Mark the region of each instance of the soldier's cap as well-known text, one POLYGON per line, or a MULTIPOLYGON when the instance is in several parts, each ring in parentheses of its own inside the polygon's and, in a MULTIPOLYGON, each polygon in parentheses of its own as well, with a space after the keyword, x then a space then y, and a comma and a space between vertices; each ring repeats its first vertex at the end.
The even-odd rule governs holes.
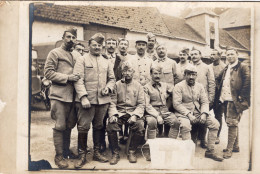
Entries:
POLYGON ((122 70, 126 70, 133 69, 133 66, 131 62, 129 61, 125 61, 124 63, 123 61, 121 68, 122 70))
POLYGON ((185 53, 185 54, 189 55, 189 48, 184 47, 180 52, 185 53))
POLYGON ((73 27, 69 27, 65 29, 64 33, 65 35, 65 32, 69 32, 75 36, 76 38, 77 36, 77 29, 73 27))
POLYGON ((188 72, 193 72, 197 73, 197 69, 194 65, 190 64, 188 65, 187 65, 184 71, 185 73, 188 72))
POLYGON ((152 64, 150 71, 151 74, 154 70, 155 70, 159 72, 162 72, 163 67, 157 64, 152 64))
POLYGON ((141 39, 137 39, 139 40, 136 40, 136 44, 142 42, 147 44, 147 41, 141 39))
POLYGON ((97 33, 93 35, 90 39, 91 40, 89 41, 94 40, 98 43, 102 45, 104 41, 105 37, 100 33, 97 33))
POLYGON ((159 44, 155 47, 156 51, 159 47, 165 47, 166 49, 166 45, 164 44, 159 44))
POLYGON ((201 51, 197 48, 193 46, 191 50, 191 51, 195 51, 196 49, 201 55, 201 51))
POLYGON ((148 40, 154 37, 157 37, 152 33, 150 32, 146 35, 148 40))

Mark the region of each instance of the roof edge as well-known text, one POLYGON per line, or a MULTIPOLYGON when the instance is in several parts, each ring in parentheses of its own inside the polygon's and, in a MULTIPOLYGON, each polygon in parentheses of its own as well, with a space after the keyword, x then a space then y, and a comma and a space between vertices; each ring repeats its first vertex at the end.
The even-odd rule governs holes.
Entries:
POLYGON ((233 38, 231 39, 234 39, 236 41, 242 46, 248 50, 250 50, 239 41, 231 34, 227 31, 226 31, 229 36, 233 38))

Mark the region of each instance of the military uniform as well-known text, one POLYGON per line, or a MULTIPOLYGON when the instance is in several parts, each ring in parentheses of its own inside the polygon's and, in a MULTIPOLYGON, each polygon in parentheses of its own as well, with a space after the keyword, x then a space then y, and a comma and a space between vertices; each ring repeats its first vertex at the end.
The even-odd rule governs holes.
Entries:
POLYGON ((177 65, 178 70, 179 68, 178 77, 177 83, 182 81, 184 78, 184 71, 186 67, 190 65, 189 61, 187 60, 185 64, 182 64, 180 61, 177 65))
MULTIPOLYGON (((109 60, 104 58, 101 54, 99 55, 94 55, 90 53, 78 58, 73 71, 74 74, 79 74, 80 78, 74 85, 77 93, 76 104, 78 120, 77 126, 78 128, 78 150, 80 155, 81 161, 78 165, 74 167, 79 168, 85 164, 86 160, 86 148, 88 132, 90 128, 91 122, 93 126, 93 136, 94 152, 93 159, 97 161, 104 162, 108 161, 100 152, 103 123, 104 117, 107 111, 111 99, 109 95, 104 95, 102 90, 107 89, 112 93, 115 82, 115 79, 112 65, 109 60), (83 108, 81 101, 83 97, 87 97, 88 101, 90 102, 91 106, 90 108, 83 108)), ((91 39, 102 45, 104 38, 104 36, 97 32, 91 39)))
MULTIPOLYGON (((204 63, 203 63, 201 59, 199 62, 197 62, 195 66, 196 66, 198 72, 197 73, 197 77, 196 81, 202 84, 206 93, 207 99, 208 97, 209 104, 213 104, 215 95, 215 80, 213 70, 211 66, 204 63)), ((192 129, 192 132, 193 140, 196 141, 197 135, 195 134, 198 134, 198 137, 201 141, 201 147, 205 148, 206 147, 206 143, 205 138, 206 137, 207 129, 204 125, 198 125, 198 127, 194 125, 192 129)))
POLYGON ((153 61, 157 60, 158 57, 155 49, 151 50, 149 50, 147 49, 146 53, 147 57, 153 60, 153 61))
POLYGON ((174 138, 176 139, 178 135, 179 129, 180 124, 175 115, 171 112, 169 112, 166 102, 167 99, 169 95, 169 91, 171 93, 172 88, 166 83, 162 82, 158 83, 158 84, 152 81, 153 82, 150 82, 144 86, 146 95, 146 111, 147 115, 145 115, 145 120, 147 121, 148 127, 148 139, 152 139, 156 137, 157 121, 157 117, 160 116, 163 118, 165 124, 166 124, 171 127, 169 135, 170 138, 174 138))
POLYGON ((134 75, 134 79, 138 80, 138 81, 140 80, 140 76, 142 75, 149 78, 150 80, 150 71, 152 64, 153 61, 145 55, 142 57, 141 57, 137 55, 135 55, 131 61, 133 65, 134 69, 136 73, 134 75))
POLYGON ((183 81, 177 84, 174 89, 173 92, 174 97, 173 98, 173 105, 176 111, 175 110, 175 115, 177 116, 181 123, 181 129, 180 129, 182 136, 183 140, 190 139, 191 124, 189 118, 186 116, 190 113, 199 119, 200 115, 204 113, 207 115, 206 121, 205 125, 207 126, 209 130, 208 137, 208 149, 210 150, 214 150, 215 139, 216 139, 219 126, 218 122, 213 116, 209 114, 209 108, 207 96, 204 89, 203 85, 197 82, 196 81, 194 86, 189 86, 186 81, 187 80, 183 80, 183 81))
POLYGON ((52 84, 50 88, 50 92, 49 97, 51 101, 51 118, 55 121, 55 125, 53 129, 53 136, 55 149, 56 151, 55 162, 60 168, 64 168, 68 165, 59 162, 63 161, 61 156, 67 157, 69 152, 70 140, 71 129, 76 125, 76 117, 74 113, 73 100, 74 102, 74 95, 75 93, 73 83, 68 81, 68 77, 73 73, 74 61, 73 55, 68 51, 66 49, 64 44, 62 44, 61 47, 53 49, 48 55, 46 61, 44 69, 44 75, 47 79, 52 81, 52 84))
POLYGON ((117 134, 116 132, 121 130, 120 126, 124 124, 128 124, 128 120, 132 115, 137 116, 138 120, 134 123, 129 125, 129 127, 133 134, 131 138, 129 149, 129 153, 134 154, 143 137, 144 133, 144 122, 142 118, 144 113, 145 102, 144 95, 143 87, 138 81, 132 80, 129 84, 122 80, 117 81, 115 86, 114 93, 111 95, 112 101, 110 104, 108 112, 109 117, 116 116, 118 119, 118 121, 113 123, 109 122, 107 126, 108 138, 112 149, 112 153, 119 155, 118 152, 119 151, 117 134))

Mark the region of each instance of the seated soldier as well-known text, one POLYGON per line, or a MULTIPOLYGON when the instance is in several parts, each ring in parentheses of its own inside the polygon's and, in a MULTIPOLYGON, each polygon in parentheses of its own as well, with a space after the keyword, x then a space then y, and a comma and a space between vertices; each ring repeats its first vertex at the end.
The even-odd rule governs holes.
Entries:
POLYGON ((109 115, 107 128, 109 144, 110 144, 112 152, 112 157, 109 164, 113 165, 117 164, 120 158, 119 153, 119 148, 118 141, 117 132, 120 131, 120 126, 124 124, 128 124, 131 132, 132 130, 132 136, 130 140, 129 150, 128 155, 128 159, 130 163, 136 163, 137 161, 135 154, 136 149, 143 139, 144 131, 144 122, 141 118, 143 117, 145 104, 143 86, 138 82, 133 79, 133 75, 134 71, 132 66, 130 62, 128 60, 122 64, 122 73, 123 77, 121 80, 117 81, 115 87, 114 92, 111 96, 112 101, 109 107, 108 113, 109 115))
POLYGON ((197 76, 197 68, 193 65, 189 65, 185 68, 184 75, 185 79, 176 85, 173 91, 173 107, 176 109, 175 114, 178 118, 181 123, 180 130, 183 140, 191 140, 191 124, 205 124, 209 130, 208 135, 208 143, 207 150, 205 153, 205 157, 210 158, 217 161, 223 161, 223 158, 217 155, 214 150, 215 145, 215 141, 217 137, 217 133, 219 128, 219 124, 217 120, 213 116, 209 114, 209 105, 207 97, 203 85, 195 81, 197 76))
POLYGON ((152 81, 145 85, 146 101, 146 107, 145 111, 149 114, 145 115, 145 119, 148 125, 147 137, 148 139, 152 139, 156 138, 156 134, 157 124, 164 124, 170 126, 170 130, 168 136, 169 138, 173 138, 176 139, 178 135, 180 123, 175 115, 171 112, 169 112, 166 101, 169 96, 170 93, 172 93, 172 86, 164 82, 161 82, 162 67, 158 66, 160 65, 156 65, 151 68, 150 72, 152 81))

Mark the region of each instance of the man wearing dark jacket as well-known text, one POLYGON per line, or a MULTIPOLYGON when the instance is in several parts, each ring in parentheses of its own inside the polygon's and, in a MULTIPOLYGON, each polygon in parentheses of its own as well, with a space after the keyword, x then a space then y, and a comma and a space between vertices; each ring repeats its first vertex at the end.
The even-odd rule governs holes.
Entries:
POLYGON ((239 133, 238 128, 238 124, 240 121, 241 116, 244 110, 248 109, 250 105, 250 72, 248 66, 238 61, 238 53, 236 49, 232 48, 227 48, 226 54, 229 65, 225 68, 221 77, 220 86, 217 93, 216 92, 216 96, 220 101, 214 104, 218 107, 224 110, 225 118, 228 128, 228 141, 227 148, 223 150, 224 152, 223 157, 227 159, 231 157, 233 152, 239 152, 239 142, 238 138, 239 133))

